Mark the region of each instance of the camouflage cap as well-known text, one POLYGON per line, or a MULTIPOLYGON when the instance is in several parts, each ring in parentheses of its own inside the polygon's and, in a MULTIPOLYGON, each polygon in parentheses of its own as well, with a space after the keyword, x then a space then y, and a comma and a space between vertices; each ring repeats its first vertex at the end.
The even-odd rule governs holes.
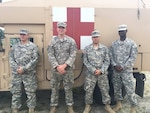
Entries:
POLYGON ((58 22, 57 25, 57 27, 62 27, 66 28, 67 24, 64 22, 58 22))
POLYGON ((96 37, 100 36, 100 32, 97 30, 93 30, 95 31, 92 31, 91 35, 92 37, 96 37))
POLYGON ((122 31, 127 30, 127 25, 123 24, 118 26, 118 31, 122 31))
POLYGON ((28 34, 29 33, 28 30, 24 29, 21 29, 19 33, 22 34, 28 34))

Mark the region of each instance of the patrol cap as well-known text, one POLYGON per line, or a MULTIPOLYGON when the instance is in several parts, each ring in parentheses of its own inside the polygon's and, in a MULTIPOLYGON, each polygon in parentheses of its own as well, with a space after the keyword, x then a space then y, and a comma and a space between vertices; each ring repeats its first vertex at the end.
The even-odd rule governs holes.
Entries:
POLYGON ((25 29, 21 29, 19 33, 21 34, 25 34, 25 35, 29 33, 29 31, 25 29))
POLYGON ((118 26, 118 31, 122 31, 127 30, 127 25, 123 24, 118 26))
POLYGON ((92 31, 91 35, 92 37, 96 37, 100 36, 100 32, 97 30, 93 30, 95 31, 92 31))
POLYGON ((66 28, 67 24, 64 22, 58 22, 57 25, 58 29, 59 27, 63 27, 66 28))

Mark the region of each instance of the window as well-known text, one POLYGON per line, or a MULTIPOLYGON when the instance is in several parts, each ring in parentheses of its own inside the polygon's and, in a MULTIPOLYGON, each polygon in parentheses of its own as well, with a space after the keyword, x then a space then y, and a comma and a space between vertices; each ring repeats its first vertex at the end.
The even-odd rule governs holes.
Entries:
POLYGON ((10 47, 11 47, 17 43, 21 41, 20 40, 19 38, 10 38, 10 47))
MULTIPOLYGON (((11 38, 10 39, 10 47, 11 47, 15 44, 19 42, 20 42, 20 38, 18 37, 13 37, 11 38)), ((34 40, 31 36, 29 39, 29 41, 34 42, 34 40)))
POLYGON ((4 37, 5 39, 4 32, 4 28, 2 27, 0 27, 0 52, 3 52, 4 50, 4 37))

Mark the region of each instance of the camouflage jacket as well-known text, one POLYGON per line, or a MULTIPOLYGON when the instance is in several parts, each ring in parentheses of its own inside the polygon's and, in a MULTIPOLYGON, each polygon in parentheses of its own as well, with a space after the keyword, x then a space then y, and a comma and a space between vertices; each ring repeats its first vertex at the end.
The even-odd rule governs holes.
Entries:
POLYGON ((65 36, 65 38, 61 39, 59 37, 55 37, 51 40, 49 45, 48 48, 48 57, 51 64, 53 68, 55 68, 59 65, 66 63, 68 66, 72 67, 74 63, 76 57, 77 47, 76 43, 74 39, 68 36, 65 36))
POLYGON ((13 72, 16 73, 17 73, 16 71, 19 66, 23 67, 24 72, 27 72, 34 71, 37 64, 39 55, 37 46, 31 42, 27 43, 28 44, 22 45, 20 42, 16 44, 12 46, 12 47, 9 54, 9 59, 10 67, 11 67, 13 72))
POLYGON ((103 74, 107 74, 107 70, 110 64, 110 61, 108 52, 108 48, 105 46, 101 44, 100 43, 98 49, 94 49, 93 46, 93 44, 89 44, 91 45, 85 47, 84 52, 84 63, 87 68, 87 73, 95 74, 94 73, 96 69, 99 69, 103 74))
POLYGON ((127 37, 125 41, 120 41, 120 39, 117 40, 113 42, 110 48, 110 53, 111 63, 113 66, 117 65, 121 65, 123 69, 128 69, 132 70, 134 63, 136 59, 137 54, 138 52, 136 43, 132 40, 128 38, 127 37))

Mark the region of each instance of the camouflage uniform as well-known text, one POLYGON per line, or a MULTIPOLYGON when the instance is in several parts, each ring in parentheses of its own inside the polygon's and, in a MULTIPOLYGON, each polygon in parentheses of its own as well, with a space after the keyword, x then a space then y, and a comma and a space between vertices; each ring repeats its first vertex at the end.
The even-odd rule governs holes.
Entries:
POLYGON ((11 88, 11 92, 13 96, 12 97, 12 108, 20 108, 22 104, 21 105, 22 86, 22 82, 24 85, 25 91, 27 95, 27 106, 30 108, 34 108, 36 105, 36 94, 35 94, 37 87, 37 82, 35 74, 36 72, 35 68, 37 64, 39 55, 38 53, 38 49, 36 45, 31 42, 27 42, 29 43, 23 45, 19 42, 11 48, 9 62, 10 62, 10 66, 12 69, 12 75, 11 88), (17 69, 19 66, 23 67, 23 74, 19 74, 17 73, 17 69))
POLYGON ((98 49, 94 49, 93 46, 93 44, 89 45, 90 46, 85 47, 84 54, 84 63, 87 68, 86 73, 86 78, 84 88, 86 92, 85 99, 85 103, 88 104, 92 104, 93 102, 93 92, 97 81, 102 94, 102 100, 104 104, 110 104, 109 87, 109 85, 107 75, 108 74, 107 70, 110 63, 109 55, 108 52, 108 48, 105 46, 101 44, 100 43, 98 49), (94 75, 94 71, 97 69, 99 70, 103 73, 102 74, 98 76, 99 75, 94 75))
POLYGON ((133 75, 133 69, 132 69, 138 52, 136 43, 132 40, 128 38, 127 37, 125 41, 115 40, 117 41, 113 42, 111 47, 110 48, 110 52, 111 62, 112 66, 121 65, 121 66, 123 69, 124 70, 120 72, 116 72, 114 68, 113 74, 113 78, 114 88, 115 98, 120 101, 123 100, 122 93, 121 88, 122 90, 122 83, 125 87, 125 89, 131 103, 131 105, 137 105, 137 101, 135 97, 134 88, 133 75))
POLYGON ((76 51, 77 49, 75 41, 71 37, 67 36, 66 36, 62 39, 61 39, 58 37, 54 37, 51 41, 48 47, 48 55, 50 63, 51 63, 52 69, 53 74, 52 74, 50 83, 51 85, 52 94, 51 95, 51 106, 58 106, 58 101, 59 91, 60 81, 63 81, 65 93, 66 103, 67 105, 72 106, 74 103, 73 99, 72 88, 74 83, 73 66, 75 59, 76 55, 76 51), (56 68, 59 64, 60 65, 62 64, 67 64, 66 73, 63 75, 58 72, 56 68))

